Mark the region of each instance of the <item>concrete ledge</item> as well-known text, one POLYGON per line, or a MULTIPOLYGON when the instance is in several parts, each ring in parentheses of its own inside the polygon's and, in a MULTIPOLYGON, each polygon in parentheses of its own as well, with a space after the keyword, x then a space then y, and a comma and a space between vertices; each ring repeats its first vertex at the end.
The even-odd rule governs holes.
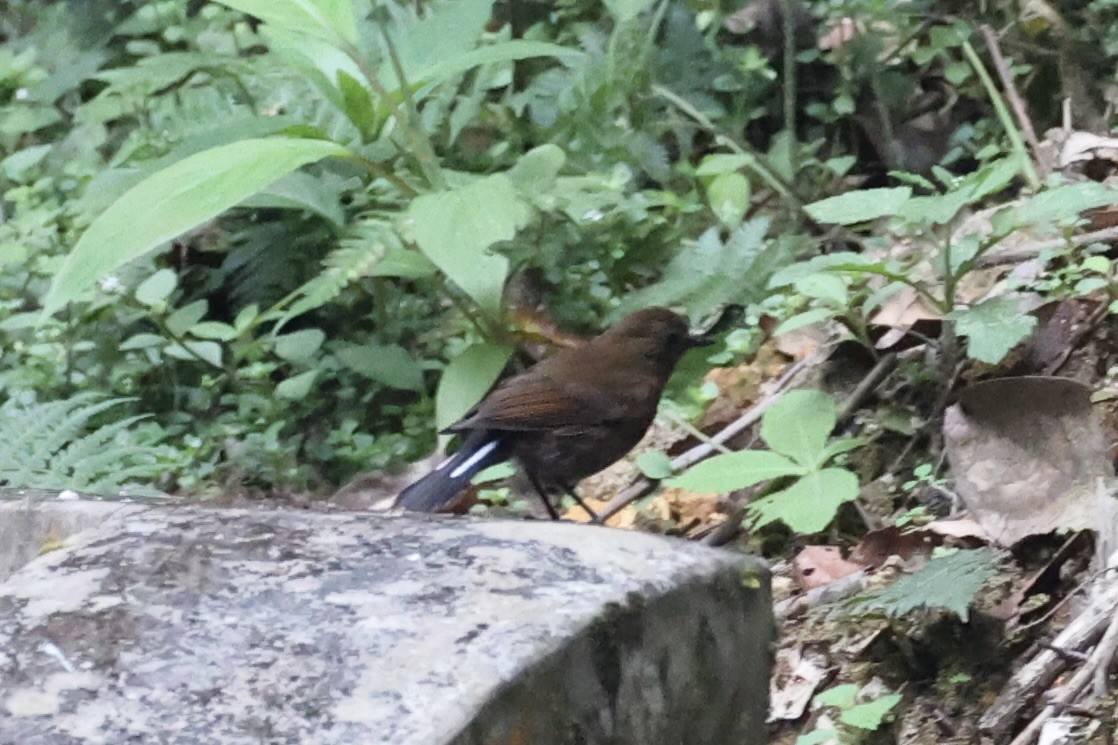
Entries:
POLYGON ((673 540, 623 531, 566 524, 142 506, 115 514, 75 537, 73 544, 32 561, 0 587, 0 744, 55 745, 137 742, 186 743, 382 743, 386 745, 608 743, 620 745, 764 743, 772 626, 766 569, 755 561, 673 540))

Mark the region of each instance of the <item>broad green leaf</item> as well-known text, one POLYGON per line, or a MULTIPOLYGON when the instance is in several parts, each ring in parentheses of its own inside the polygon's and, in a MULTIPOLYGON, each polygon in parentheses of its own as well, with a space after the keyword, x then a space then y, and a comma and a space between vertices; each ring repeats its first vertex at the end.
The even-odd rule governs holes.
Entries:
POLYGON ((573 48, 545 42, 526 40, 511 40, 466 51, 455 56, 439 57, 427 66, 414 70, 405 66, 405 73, 410 76, 409 82, 414 86, 422 82, 424 91, 428 90, 433 86, 454 76, 485 64, 496 64, 532 58, 545 57, 568 60, 584 56, 584 52, 573 48))
POLYGON ((834 743, 839 742, 840 733, 836 730, 831 728, 813 730, 809 733, 798 736, 795 741, 795 745, 820 745, 826 743, 834 743))
POLYGON ((278 27, 312 35, 332 41, 340 40, 350 44, 356 44, 358 40, 355 19, 351 0, 216 0, 222 4, 265 21, 278 27))
POLYGON ((518 230, 527 223, 532 213, 516 192, 509 177, 504 174, 496 174, 474 181, 460 188, 420 196, 411 202, 407 214, 416 241, 423 253, 450 279, 483 308, 494 311, 498 308, 509 265, 507 258, 489 250, 493 244, 513 238, 518 230))
POLYGON ((165 302, 177 285, 177 274, 171 269, 165 268, 159 270, 139 284, 135 291, 136 301, 148 306, 154 306, 165 302))
POLYGON ((846 225, 858 223, 898 214, 913 193, 911 187, 903 187, 868 189, 852 191, 806 205, 804 209, 815 220, 824 223, 834 223, 846 225))
POLYGON ((490 389, 504 368, 512 354, 513 348, 508 345, 481 342, 468 347, 450 362, 441 377, 436 395, 436 422, 440 430, 456 422, 474 406, 490 389))
POLYGON ((1023 203, 1013 208, 1011 222, 1019 226, 1033 224, 1047 224, 1073 218, 1086 210, 1118 203, 1118 191, 1095 181, 1061 186, 1038 193, 1023 203))
MULTIPOLYGON (((422 19, 398 23, 389 29, 401 66, 411 85, 417 85, 431 79, 440 68, 449 70, 462 55, 473 50, 492 11, 493 0, 456 0, 427 6, 422 19)), ((386 50, 378 72, 379 78, 390 92, 403 87, 386 50)), ((458 72, 473 66, 469 65, 458 72)))
POLYGON ((793 284, 794 289, 801 294, 811 298, 827 300, 840 307, 845 307, 849 302, 849 292, 845 281, 835 273, 821 272, 808 275, 796 280, 793 284))
POLYGON ((831 433, 836 423, 836 412, 834 403, 830 396, 816 390, 795 390, 787 393, 763 414, 760 436, 773 450, 808 468, 817 467, 831 433))
POLYGON ((344 226, 345 216, 340 204, 341 194, 338 189, 324 184, 322 180, 302 171, 293 171, 256 194, 245 199, 241 204, 247 207, 280 208, 285 209, 303 209, 317 214, 329 221, 334 228, 339 229, 344 226))
POLYGON ((311 369, 281 381, 276 387, 275 393, 278 398, 289 400, 301 400, 309 394, 319 371, 315 369, 311 369))
POLYGON ((716 153, 705 156, 696 169, 695 174, 700 177, 718 175, 738 171, 755 162, 754 158, 743 154, 723 153, 716 153))
POLYGON ((348 150, 329 141, 275 138, 248 140, 198 153, 148 177, 128 190, 91 224, 66 257, 43 302, 45 316, 51 315, 107 273, 235 205, 295 169, 327 157, 347 157, 348 150))
POLYGON ((275 337, 274 341, 275 345, 274 350, 277 356, 290 363, 299 363, 308 361, 321 347, 325 339, 325 334, 322 330, 315 328, 308 328, 275 337))
POLYGON ((881 613, 893 619, 920 608, 942 608, 955 614, 964 622, 968 620, 970 605, 974 597, 987 581, 995 575, 998 561, 997 554, 989 549, 960 550, 950 554, 933 558, 927 565, 914 574, 903 576, 883 591, 854 600, 847 610, 854 615, 881 613))
POLYGON ((778 336, 808 325, 820 322, 836 316, 837 310, 832 308, 813 308, 788 318, 781 322, 773 332, 773 336, 778 336))
POLYGON ((849 452, 865 445, 867 441, 863 438, 843 438, 833 440, 827 444, 820 456, 821 463, 825 463, 839 455, 849 452))
POLYGON ((660 450, 648 450, 641 453, 636 459, 637 466, 648 479, 661 480, 671 477, 673 471, 670 458, 660 450))
POLYGON ((120 344, 118 348, 121 351, 128 351, 140 349, 145 349, 157 346, 163 346, 167 341, 165 337, 156 334, 148 333, 140 333, 130 337, 120 344))
POLYGON ((985 301, 971 308, 953 311, 946 318, 955 321, 958 335, 967 337, 967 353, 971 358, 991 364, 997 364, 1018 344, 1030 334, 1037 322, 1035 317, 1020 310, 1020 299, 1013 296, 1000 296, 985 301))
POLYGON ((164 349, 164 353, 174 358, 186 361, 197 361, 199 358, 216 368, 222 368, 222 350, 220 345, 212 341, 188 341, 181 344, 171 344, 164 349))
POLYGON ((374 139, 378 128, 378 118, 370 89, 365 86, 356 78, 344 69, 339 68, 336 72, 336 86, 341 93, 345 114, 361 133, 366 141, 374 139))
POLYGON ((187 334, 206 314, 208 310, 208 301, 203 299, 195 301, 174 311, 166 320, 165 324, 169 332, 176 337, 181 337, 187 334))
POLYGON ((342 364, 357 373, 391 387, 406 390, 422 390, 423 386, 422 368, 405 349, 397 345, 371 345, 342 347, 335 351, 335 355, 342 364))
POLYGON ((772 479, 803 474, 805 469, 783 456, 768 450, 748 450, 717 455, 700 462, 680 475, 665 482, 667 486, 702 493, 726 493, 772 479))
POLYGON ((859 689, 856 684, 840 684, 827 689, 816 695, 813 699, 814 703, 819 706, 830 706, 842 709, 847 709, 854 705, 859 689))
POLYGON ((707 199, 713 212, 724 225, 733 228, 740 224, 749 206, 751 193, 749 181, 740 173, 732 172, 718 175, 710 181, 706 188, 707 199))
POLYGON ((833 520, 842 503, 855 499, 859 493, 858 479, 852 472, 838 468, 827 468, 809 473, 784 490, 766 496, 750 504, 749 509, 755 520, 752 527, 756 528, 775 521, 781 521, 796 533, 807 534, 817 533, 825 529, 833 520))
POLYGON ((197 338, 210 339, 218 341, 227 341, 231 340, 237 336, 237 330, 228 324, 214 321, 203 321, 190 328, 189 333, 197 338))
POLYGON ((877 730, 883 723, 886 717, 900 702, 903 698, 898 694, 889 694, 872 701, 858 704, 840 713, 840 719, 843 723, 869 731, 877 730))
POLYGON ((551 189, 566 160, 566 154, 559 146, 552 144, 544 144, 533 149, 521 156, 516 163, 507 173, 508 177, 519 190, 526 194, 543 194, 551 189))

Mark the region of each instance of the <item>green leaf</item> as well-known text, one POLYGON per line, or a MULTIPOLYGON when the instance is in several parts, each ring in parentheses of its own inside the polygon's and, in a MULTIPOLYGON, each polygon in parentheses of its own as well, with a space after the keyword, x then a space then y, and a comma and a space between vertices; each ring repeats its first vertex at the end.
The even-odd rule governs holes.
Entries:
POLYGON ((552 144, 544 144, 533 149, 521 156, 516 163, 507 173, 510 180, 523 194, 541 194, 551 190, 559 173, 565 164, 566 154, 559 146, 552 144))
MULTIPOLYGON (((412 77, 410 83, 424 82, 424 92, 436 84, 479 66, 489 64, 497 64, 524 59, 543 57, 551 57, 568 61, 585 56, 583 52, 573 48, 545 42, 526 40, 510 40, 463 52, 457 55, 438 58, 430 65, 420 69, 415 69, 405 66, 405 72, 412 77)), ((390 79, 395 79, 394 72, 390 79)))
POLYGON ((671 460, 664 452, 657 450, 646 450, 636 457, 636 464, 644 475, 650 479, 661 480, 669 478, 675 472, 671 464, 671 460))
POLYGON ((714 456, 697 464, 678 476, 666 481, 667 486, 702 493, 726 493, 772 479, 804 474, 803 468, 782 455, 766 450, 748 450, 714 456))
POLYGON ((189 333, 197 338, 212 339, 218 341, 228 341, 234 339, 237 335, 236 329, 228 324, 214 321, 205 321, 197 323, 189 329, 189 333))
MULTIPOLYGON (((402 68, 412 86, 430 81, 437 77, 454 75, 473 66, 460 67, 457 63, 462 56, 473 50, 492 11, 493 0, 457 0, 448 3, 428 4, 421 19, 403 19, 389 29, 402 68)), ((402 87, 387 51, 383 51, 383 61, 378 71, 378 76, 388 91, 396 91, 402 87)))
POLYGON ((276 387, 275 393, 278 398, 288 400, 302 400, 310 393, 312 386, 319 371, 315 369, 311 369, 281 381, 276 387))
POLYGON ((65 259, 43 302, 45 316, 50 316, 105 274, 226 210, 294 169, 327 157, 346 157, 349 151, 339 145, 328 141, 277 138, 248 140, 202 152, 184 159, 148 177, 130 189, 94 220, 65 259))
POLYGON ((335 355, 343 365, 357 373, 393 388, 418 391, 423 389, 423 376, 421 367, 404 348, 397 345, 371 345, 342 347, 335 351, 335 355))
POLYGON ((814 308, 795 315, 782 321, 773 332, 773 336, 778 336, 808 325, 826 320, 833 317, 838 313, 837 309, 829 308, 814 308))
POLYGON ((849 292, 845 281, 835 273, 827 272, 822 272, 805 276, 794 281, 793 286, 796 291, 810 298, 828 300, 836 306, 843 308, 849 303, 849 292))
POLYGON ((706 189, 707 198, 712 210, 721 222, 725 225, 732 228, 740 224, 749 206, 751 194, 751 188, 748 180, 741 173, 734 172, 721 174, 711 180, 706 189))
POLYGON ((731 233, 724 244, 717 228, 708 229, 697 241, 685 245, 664 268, 661 281, 627 294, 616 312, 623 313, 651 305, 682 306, 691 318, 705 317, 716 309, 730 304, 759 302, 767 296, 766 285, 774 272, 788 263, 800 249, 799 239, 794 237, 766 240, 765 236, 770 224, 768 218, 755 218, 747 221, 731 233))
POLYGON ((181 337, 187 334, 206 314, 208 310, 208 300, 197 300, 175 311, 166 319, 165 324, 170 333, 176 337, 181 337))
POLYGON ((345 216, 340 204, 341 194, 339 190, 326 185, 319 179, 302 171, 295 171, 287 174, 274 183, 257 193, 246 198, 241 204, 246 207, 292 209, 301 209, 315 213, 329 221, 334 228, 342 228, 345 222, 345 216))
POLYGON ((977 593, 995 574, 998 560, 997 553, 988 549, 961 550, 931 559, 926 566, 914 574, 903 576, 883 591, 854 599, 847 611, 855 615, 882 613, 889 618, 897 618, 919 608, 943 609, 956 614, 964 623, 968 620, 970 604, 977 593))
POLYGON ((716 153, 705 156, 696 169, 695 174, 699 177, 719 175, 738 171, 755 162, 754 158, 746 155, 727 153, 716 153))
POLYGON ((1115 204, 1118 200, 1118 191, 1096 182, 1091 181, 1082 183, 1062 186, 1040 192, 1013 209, 1008 220, 1018 226, 1036 224, 1048 224, 1076 217, 1085 210, 1115 204))
POLYGON ((971 308, 955 310, 946 317, 955 321, 958 335, 967 337, 967 354, 974 359, 991 364, 997 364, 1019 343, 1031 333, 1037 322, 1035 316, 1020 311, 1020 300, 1012 296, 1000 296, 985 301, 971 308))
POLYGON ((836 412, 833 400, 826 394, 813 390, 795 390, 787 393, 769 409, 763 415, 760 433, 762 439, 775 451, 790 458, 797 463, 808 468, 817 467, 831 433, 836 423, 836 412))
POLYGON ((828 743, 839 742, 839 732, 831 727, 824 729, 817 729, 797 737, 794 745, 820 745, 824 743, 828 743))
POLYGON ((813 700, 816 705, 821 706, 829 706, 843 709, 847 709, 854 705, 859 689, 857 685, 853 684, 840 684, 825 690, 816 695, 813 700))
POLYGON ((749 509, 754 517, 753 527, 758 528, 773 521, 781 521, 796 533, 809 534, 821 532, 832 522, 841 504, 856 498, 860 492, 857 476, 851 472, 840 468, 826 468, 821 470, 808 473, 786 489, 766 496, 750 504, 749 509))
POLYGON ((878 729, 884 721, 889 712, 898 705, 903 698, 898 694, 889 694, 872 701, 856 705, 842 712, 839 718, 844 723, 864 730, 873 731, 878 729))
POLYGON ((440 430, 456 422, 474 406, 489 390, 504 368, 512 354, 513 348, 509 345, 481 342, 468 347, 450 362, 441 377, 436 395, 436 422, 440 430))
POLYGON ((321 347, 325 339, 325 334, 322 330, 315 328, 309 328, 287 334, 276 336, 274 340, 275 344, 274 350, 277 356, 290 363, 300 363, 308 361, 321 347))
POLYGON ((519 196, 507 174, 493 174, 460 188, 421 196, 411 202, 407 214, 417 243, 425 255, 450 279, 483 308, 492 311, 499 309, 501 295, 509 266, 508 259, 489 250, 497 242, 511 240, 528 221, 532 212, 519 196))
POLYGON ((120 344, 118 348, 121 351, 128 351, 140 349, 145 349, 157 346, 163 346, 166 342, 165 338, 156 334, 146 333, 139 333, 130 337, 120 344))
POLYGON ((820 462, 825 463, 837 456, 844 453, 849 452, 865 445, 867 441, 863 438, 842 438, 831 441, 827 444, 820 456, 820 462))
POLYGON ((170 344, 164 350, 165 355, 185 361, 197 361, 199 358, 216 368, 222 368, 222 347, 214 341, 188 341, 181 344, 170 344))
POLYGON ((822 223, 853 224, 898 214, 913 193, 911 187, 902 187, 870 189, 853 191, 818 201, 805 206, 805 211, 815 220, 822 223))
POLYGON ((351 0, 216 0, 222 4, 282 28, 313 35, 332 41, 343 41, 354 45, 359 40, 351 0))
POLYGON ((164 303, 168 297, 174 290, 177 285, 177 275, 173 270, 165 268, 157 271, 138 285, 135 291, 135 296, 137 301, 150 307, 164 303))
POLYGON ((336 72, 336 86, 342 95, 344 112, 366 140, 374 139, 378 126, 378 118, 370 90, 346 70, 339 68, 336 72))

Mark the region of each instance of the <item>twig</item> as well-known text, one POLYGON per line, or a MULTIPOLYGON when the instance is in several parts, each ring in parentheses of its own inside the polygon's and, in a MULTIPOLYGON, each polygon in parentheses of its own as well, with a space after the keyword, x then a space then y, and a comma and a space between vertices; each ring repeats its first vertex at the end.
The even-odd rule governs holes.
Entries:
POLYGON ((866 398, 890 373, 897 364, 897 354, 893 352, 882 356, 876 364, 846 399, 840 408, 837 417, 838 424, 843 424, 859 408, 866 398))
MULTIPOLYGON (((821 349, 804 359, 792 364, 777 381, 772 391, 734 421, 710 438, 710 442, 703 442, 678 456, 671 461, 671 466, 674 471, 682 470, 696 463, 711 454, 721 445, 760 420, 762 414, 776 402, 785 390, 799 374, 826 359, 825 351, 821 349)), ((603 523, 625 507, 648 493, 654 488, 657 482, 643 477, 632 484, 603 508, 599 513, 597 523, 603 523)))
POLYGON ((996 71, 1000 79, 1007 98, 1025 138, 1033 152, 1038 168, 1042 167, 1037 158, 1040 146, 1035 130, 1026 110, 1025 104, 1016 87, 1007 63, 1003 55, 995 32, 988 24, 982 24, 979 29, 993 62, 996 71))
POLYGON ((1066 684, 1062 686, 1052 702, 1041 711, 1009 745, 1030 745, 1039 733, 1045 722, 1071 704, 1094 677, 1101 672, 1104 677, 1118 647, 1118 613, 1111 618, 1103 636, 1084 664, 1066 684))
POLYGON ((1025 245, 1013 251, 985 254, 974 261, 977 268, 983 268, 1007 264, 1013 264, 1034 258, 1045 251, 1058 249, 1066 247, 1077 248, 1099 242, 1118 240, 1118 226, 1113 226, 1095 231, 1069 237, 1064 237, 1033 242, 1025 245))

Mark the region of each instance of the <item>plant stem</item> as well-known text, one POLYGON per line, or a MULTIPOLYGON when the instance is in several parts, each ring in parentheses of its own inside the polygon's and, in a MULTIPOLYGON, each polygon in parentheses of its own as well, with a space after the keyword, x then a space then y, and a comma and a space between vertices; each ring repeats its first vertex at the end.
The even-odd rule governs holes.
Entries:
POLYGON ((1012 148, 1019 159, 1021 172, 1034 190, 1040 190, 1041 182, 1025 144, 1001 95, 977 53, 969 41, 963 40, 962 47, 964 54, 981 81, 996 111, 998 118, 1010 141, 1012 148))

